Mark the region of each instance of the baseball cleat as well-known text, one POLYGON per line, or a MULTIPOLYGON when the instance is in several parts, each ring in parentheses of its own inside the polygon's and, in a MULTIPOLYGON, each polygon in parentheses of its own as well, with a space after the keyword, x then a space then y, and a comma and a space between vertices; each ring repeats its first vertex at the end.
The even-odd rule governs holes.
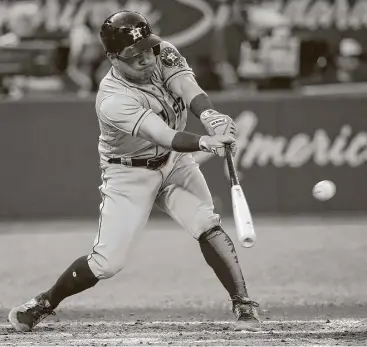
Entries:
POLYGON ((237 296, 237 295, 232 298, 233 306, 233 313, 235 314, 236 320, 234 325, 235 331, 245 330, 248 331, 256 332, 261 330, 261 322, 258 314, 256 308, 260 305, 246 297, 237 296))
POLYGON ((23 304, 12 309, 7 317, 9 321, 16 331, 20 331, 25 332, 29 331, 42 320, 51 314, 55 314, 49 302, 43 293, 23 304))

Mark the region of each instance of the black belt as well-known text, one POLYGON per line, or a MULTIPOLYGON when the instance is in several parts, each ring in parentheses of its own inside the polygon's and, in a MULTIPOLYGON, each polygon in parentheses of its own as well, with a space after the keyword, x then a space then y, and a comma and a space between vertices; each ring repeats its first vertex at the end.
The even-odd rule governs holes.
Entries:
POLYGON ((108 159, 108 163, 121 164, 128 166, 135 167, 145 167, 149 169, 155 170, 158 169, 164 165, 167 161, 169 157, 170 153, 169 151, 168 153, 162 156, 154 158, 145 159, 141 159, 129 158, 130 159, 122 158, 112 158, 108 159))

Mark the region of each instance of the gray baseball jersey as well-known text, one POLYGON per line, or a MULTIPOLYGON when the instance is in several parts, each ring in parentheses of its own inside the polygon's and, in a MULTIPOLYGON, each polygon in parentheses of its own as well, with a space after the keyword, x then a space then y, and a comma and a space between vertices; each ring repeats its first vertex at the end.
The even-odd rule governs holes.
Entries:
POLYGON ((179 153, 172 151, 166 164, 158 170, 153 170, 143 167, 132 167, 121 164, 109 164, 107 158, 153 158, 169 151, 146 140, 137 137, 138 129, 148 115, 153 112, 161 117, 173 129, 181 130, 185 128, 187 117, 186 104, 169 89, 171 82, 180 75, 193 73, 186 61, 170 43, 162 41, 155 71, 151 79, 151 84, 142 86, 127 81, 115 68, 111 69, 101 83, 96 102, 96 110, 100 126, 99 151, 101 159, 102 177, 100 215, 99 226, 93 249, 88 258, 90 268, 97 278, 101 279, 111 277, 122 269, 135 233, 145 226, 154 204, 169 215, 194 236, 197 240, 202 233, 220 224, 220 216, 215 213, 211 196, 205 180, 197 164, 190 153, 179 153))
POLYGON ((173 79, 184 74, 193 74, 192 69, 188 66, 186 61, 169 42, 162 42, 160 55, 154 72, 149 85, 138 85, 125 80, 116 69, 112 68, 107 75, 101 82, 96 101, 96 110, 99 120, 101 132, 99 143, 99 151, 102 160, 115 157, 138 158, 151 158, 165 154, 167 150, 148 141, 136 137, 140 126, 146 117, 152 112, 158 115, 172 128, 178 130, 182 130, 186 127, 187 114, 186 107, 182 99, 169 90, 169 86, 173 79))

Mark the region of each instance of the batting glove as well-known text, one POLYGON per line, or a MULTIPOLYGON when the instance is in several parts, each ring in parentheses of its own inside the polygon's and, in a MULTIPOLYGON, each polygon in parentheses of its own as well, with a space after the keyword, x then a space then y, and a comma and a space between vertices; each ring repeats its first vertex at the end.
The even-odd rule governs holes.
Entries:
POLYGON ((231 145, 231 149, 235 142, 235 138, 232 137, 227 135, 214 135, 212 136, 203 136, 200 138, 199 145, 201 150, 205 152, 210 152, 215 154, 221 157, 225 157, 225 145, 231 145))
POLYGON ((236 137, 236 125, 232 118, 227 115, 218 112, 214 110, 210 109, 205 111, 200 115, 200 119, 205 128, 209 135, 228 135, 232 137, 236 137))

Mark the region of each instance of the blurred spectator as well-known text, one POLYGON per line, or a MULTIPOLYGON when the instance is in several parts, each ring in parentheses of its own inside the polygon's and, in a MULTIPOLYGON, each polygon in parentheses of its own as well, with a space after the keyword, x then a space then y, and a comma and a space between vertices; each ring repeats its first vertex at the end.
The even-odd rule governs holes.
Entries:
POLYGON ((300 45, 299 40, 293 33, 288 19, 273 7, 264 5, 260 1, 252 0, 217 0, 216 14, 213 25, 214 29, 213 42, 214 53, 213 58, 216 70, 221 78, 222 89, 227 89, 238 85, 239 81, 252 83, 256 86, 263 85, 289 88, 299 72, 299 57, 300 45), (235 52, 231 51, 234 47, 239 49, 235 52), (233 60, 233 54, 238 56, 233 60))
POLYGON ((84 22, 76 25, 70 30, 69 41, 70 47, 67 72, 69 77, 78 87, 78 92, 80 96, 85 96, 92 92, 96 91, 102 75, 109 69, 110 65, 106 58, 101 44, 99 35, 100 27, 104 20, 111 14, 109 8, 102 3, 96 3, 89 7, 84 22))
POLYGON ((217 6, 215 15, 213 21, 213 43, 212 45, 213 49, 212 54, 213 67, 215 71, 220 79, 220 89, 228 89, 236 86, 238 82, 238 78, 234 66, 233 62, 231 62, 229 48, 230 46, 235 46, 236 38, 233 32, 229 33, 228 29, 239 20, 235 15, 234 6, 234 0, 217 0, 217 6), (231 39, 231 45, 227 45, 227 40, 231 39))
POLYGON ((275 88, 290 88, 293 80, 299 74, 299 58, 300 44, 299 40, 292 32, 289 21, 282 15, 272 8, 259 5, 252 5, 247 8, 245 29, 246 33, 246 38, 241 45, 240 60, 237 70, 241 80, 254 82, 258 87, 275 88))
POLYGON ((195 72, 197 82, 203 89, 215 91, 213 90, 222 90, 222 83, 220 75, 216 71, 215 63, 213 61, 210 56, 199 56, 190 64, 195 72))
POLYGON ((332 47, 327 40, 309 37, 301 39, 300 46, 300 57, 299 62, 300 66, 299 81, 300 85, 312 85, 324 83, 331 79, 334 79, 335 71, 334 53, 332 47))
POLYGON ((266 77, 266 83, 268 88, 282 89, 285 88, 287 89, 292 88, 293 83, 297 78, 299 74, 300 56, 300 40, 293 33, 288 23, 284 23, 273 28, 270 35, 264 37, 261 41, 261 48, 260 55, 266 77))
POLYGON ((0 36, 0 47, 9 46, 15 46, 19 44, 22 40, 33 37, 37 31, 42 20, 40 8, 38 3, 34 1, 19 1, 11 6, 9 10, 8 17, 7 25, 5 29, 5 33, 0 36))
POLYGON ((357 81, 366 76, 361 76, 355 73, 361 68, 361 59, 363 51, 362 47, 355 39, 351 38, 345 38, 341 40, 339 45, 338 54, 336 58, 336 78, 338 82, 344 83, 348 83, 352 82, 357 81))
MULTIPOLYGON (((7 24, 4 29, 4 31, 0 37, 0 51, 2 47, 18 47, 23 41, 33 37, 37 31, 42 19, 39 4, 34 1, 18 1, 11 6, 8 13, 7 24)), ((8 77, 9 75, 13 75, 14 71, 7 71, 6 67, 0 70, 0 94, 5 95, 9 95, 19 99, 23 94, 21 88, 17 87, 13 78, 8 77)))
POLYGON ((261 58, 261 39, 263 34, 262 31, 258 31, 254 28, 250 28, 247 32, 247 38, 242 42, 240 52, 240 57, 239 64, 237 68, 237 72, 239 76, 242 80, 253 80, 265 78, 265 67, 261 58))

